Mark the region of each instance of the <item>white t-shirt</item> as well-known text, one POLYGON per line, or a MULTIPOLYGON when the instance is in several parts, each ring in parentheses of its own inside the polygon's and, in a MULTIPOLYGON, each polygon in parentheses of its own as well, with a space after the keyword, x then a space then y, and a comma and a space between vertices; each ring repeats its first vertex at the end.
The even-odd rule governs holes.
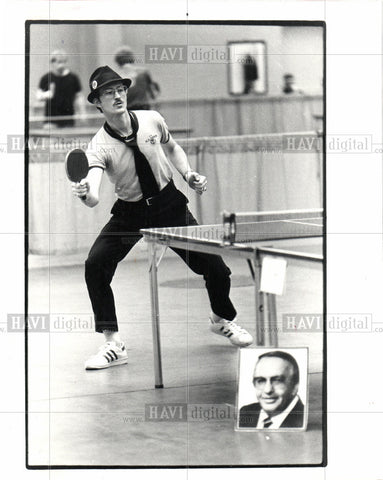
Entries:
MULTIPOLYGON (((99 167, 105 170, 110 180, 115 186, 115 192, 118 198, 127 201, 133 202, 141 200, 143 196, 136 171, 133 150, 124 143, 108 134, 102 126, 89 143, 86 152, 90 167, 99 167)), ((147 110, 134 111, 138 121, 137 144, 140 151, 145 155, 161 190, 169 183, 173 175, 171 166, 160 144, 169 142, 169 131, 164 119, 158 112, 147 110)))

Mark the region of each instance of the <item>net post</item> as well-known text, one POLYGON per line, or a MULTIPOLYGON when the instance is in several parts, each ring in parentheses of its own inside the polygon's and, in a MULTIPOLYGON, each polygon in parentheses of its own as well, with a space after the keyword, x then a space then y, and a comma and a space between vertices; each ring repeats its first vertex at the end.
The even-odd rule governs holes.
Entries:
POLYGON ((223 237, 222 244, 225 245, 230 245, 234 243, 236 234, 236 214, 234 213, 230 213, 225 211, 222 213, 223 225, 223 237))

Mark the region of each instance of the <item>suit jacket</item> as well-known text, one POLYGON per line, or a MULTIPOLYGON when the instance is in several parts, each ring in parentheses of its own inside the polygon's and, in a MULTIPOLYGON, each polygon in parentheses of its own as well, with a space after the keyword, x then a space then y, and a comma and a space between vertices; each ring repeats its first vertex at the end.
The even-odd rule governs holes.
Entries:
MULTIPOLYGON (((259 403, 254 403, 247 405, 243 406, 240 410, 239 421, 239 427, 247 428, 248 427, 256 428, 258 423, 261 407, 259 403)), ((303 427, 304 415, 304 406, 301 400, 299 398, 298 401, 292 410, 285 419, 279 428, 299 428, 303 427)))

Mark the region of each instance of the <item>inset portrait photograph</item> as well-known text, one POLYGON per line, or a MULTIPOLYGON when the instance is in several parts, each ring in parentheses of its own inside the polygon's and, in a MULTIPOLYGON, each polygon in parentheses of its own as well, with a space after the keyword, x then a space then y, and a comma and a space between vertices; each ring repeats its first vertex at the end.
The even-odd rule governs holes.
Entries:
POLYGON ((305 430, 307 425, 307 380, 308 348, 291 348, 287 349, 271 348, 240 350, 239 369, 237 424, 237 429, 282 430, 305 430))

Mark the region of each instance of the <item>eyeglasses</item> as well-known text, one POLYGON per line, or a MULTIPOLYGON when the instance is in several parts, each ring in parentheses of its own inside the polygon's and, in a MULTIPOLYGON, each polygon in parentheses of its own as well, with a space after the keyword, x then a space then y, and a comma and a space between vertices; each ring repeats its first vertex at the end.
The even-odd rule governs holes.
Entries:
MULTIPOLYGON (((280 376, 270 377, 270 382, 273 387, 278 387, 285 384, 286 382, 286 378, 284 375, 280 376)), ((264 387, 267 381, 266 378, 262 377, 257 377, 253 378, 253 385, 260 388, 264 387)))
POLYGON ((127 87, 123 86, 118 86, 120 87, 112 88, 108 88, 99 94, 108 98, 114 98, 116 93, 120 96, 124 95, 127 91, 127 87))

